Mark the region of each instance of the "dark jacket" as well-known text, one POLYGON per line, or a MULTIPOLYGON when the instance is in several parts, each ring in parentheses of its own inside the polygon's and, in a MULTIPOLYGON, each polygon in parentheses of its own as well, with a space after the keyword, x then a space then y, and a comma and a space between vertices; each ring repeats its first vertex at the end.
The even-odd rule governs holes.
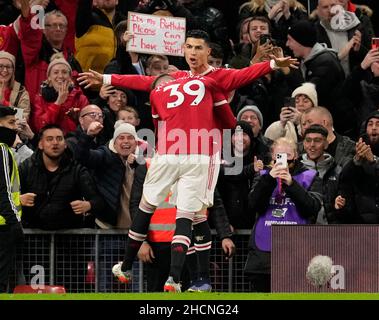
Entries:
POLYGON ((79 215, 74 213, 69 202, 85 199, 91 203, 91 214, 95 215, 103 210, 103 201, 98 193, 94 182, 86 168, 74 161, 71 157, 71 153, 67 150, 62 157, 57 174, 49 181, 47 172, 42 159, 42 152, 38 149, 32 156, 23 162, 20 166, 21 193, 36 193, 35 204, 33 207, 23 207, 23 223, 25 227, 38 228, 52 230, 72 228, 93 227, 93 217, 84 218, 83 215, 79 215))
POLYGON ((312 169, 317 171, 319 176, 322 181, 322 188, 323 208, 322 217, 319 215, 317 223, 323 224, 330 223, 328 224, 336 223, 334 204, 335 199, 338 194, 338 182, 342 167, 335 162, 334 158, 329 155, 330 154, 325 154, 325 159, 317 163, 311 160, 309 160, 306 154, 302 154, 302 162, 308 169, 312 169))
POLYGON ((98 212, 97 217, 102 221, 116 226, 120 207, 120 202, 122 186, 125 178, 125 173, 126 167, 119 155, 111 151, 108 145, 101 146, 96 149, 90 149, 93 142, 93 138, 83 133, 79 135, 75 156, 80 163, 93 170, 95 182, 97 187, 105 202, 105 210, 98 212))
POLYGON ((338 190, 338 194, 343 196, 346 200, 346 204, 345 207, 335 211, 337 222, 341 223, 366 224, 379 224, 379 161, 377 160, 372 163, 365 162, 361 163, 357 163, 351 160, 344 168, 341 174, 338 190))
MULTIPOLYGON (((209 208, 209 218, 211 221, 217 232, 217 234, 220 239, 229 238, 234 234, 232 233, 227 215, 220 196, 216 188, 214 196, 214 203, 213 207, 209 208)), ((138 213, 138 209, 140 201, 142 197, 143 185, 147 171, 146 165, 141 165, 136 168, 133 183, 130 201, 130 210, 132 221, 138 213)))
MULTIPOLYGON (((283 183, 283 189, 296 206, 296 208, 300 216, 307 218, 312 223, 314 223, 322 205, 321 196, 322 189, 321 180, 316 176, 308 190, 306 190, 294 180, 292 185, 288 186, 283 183)), ((254 180, 254 184, 249 196, 250 215, 261 215, 265 214, 269 204, 270 199, 274 190, 277 185, 276 179, 272 178, 269 173, 258 177, 254 180)), ((250 241, 249 252, 245 268, 245 273, 250 274, 270 274, 271 261, 271 252, 262 251, 258 249, 255 243, 255 225, 254 227, 250 241)), ((291 170, 291 175, 293 176, 307 170, 301 163, 297 161, 293 170, 291 170)))

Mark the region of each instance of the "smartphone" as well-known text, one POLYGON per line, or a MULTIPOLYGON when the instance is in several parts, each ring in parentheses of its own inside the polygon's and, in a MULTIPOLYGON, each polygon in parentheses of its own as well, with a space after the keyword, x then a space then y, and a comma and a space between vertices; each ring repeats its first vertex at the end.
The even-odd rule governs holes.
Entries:
POLYGON ((379 38, 373 37, 371 43, 371 47, 372 49, 376 49, 379 50, 379 38))
POLYGON ((24 110, 21 108, 15 108, 17 107, 13 108, 17 110, 17 113, 15 115, 16 119, 21 120, 23 119, 23 114, 24 110))
POLYGON ((272 39, 270 34, 262 34, 260 37, 259 43, 260 45, 264 45, 267 41, 270 43, 272 42, 272 39))
POLYGON ((281 167, 287 167, 287 154, 285 153, 278 153, 277 152, 275 161, 277 164, 278 162, 281 167))
POLYGON ((291 107, 295 108, 296 103, 296 99, 293 97, 285 97, 284 100, 283 104, 285 108, 286 107, 291 107))

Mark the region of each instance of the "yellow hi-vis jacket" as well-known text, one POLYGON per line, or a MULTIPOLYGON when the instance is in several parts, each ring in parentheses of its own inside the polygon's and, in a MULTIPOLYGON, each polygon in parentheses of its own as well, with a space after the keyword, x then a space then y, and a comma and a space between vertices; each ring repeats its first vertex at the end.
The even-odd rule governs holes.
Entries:
MULTIPOLYGON (((1 199, 1 201, 9 201, 10 206, 18 221, 21 221, 22 209, 20 199, 20 181, 18 169, 17 164, 13 156, 13 154, 9 146, 3 143, 0 143, 0 152, 2 152, 2 165, 4 169, 4 175, 5 181, 2 182, 6 187, 8 199, 1 199), (12 162, 12 172, 11 177, 9 170, 9 158, 12 162)), ((6 216, 10 214, 9 212, 0 212, 0 225, 6 225, 6 216)))

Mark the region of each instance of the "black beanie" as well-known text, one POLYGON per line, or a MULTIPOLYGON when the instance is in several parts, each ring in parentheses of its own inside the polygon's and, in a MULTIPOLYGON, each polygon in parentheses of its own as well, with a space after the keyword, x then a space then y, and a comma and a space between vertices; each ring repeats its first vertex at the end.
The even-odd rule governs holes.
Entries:
POLYGON ((241 121, 237 121, 236 126, 233 130, 232 128, 232 134, 234 134, 236 129, 237 128, 242 129, 243 133, 246 133, 249 137, 252 145, 255 140, 254 133, 253 133, 251 125, 248 122, 240 120, 241 121))
POLYGON ((366 131, 368 123, 370 119, 374 118, 379 119, 379 111, 376 110, 369 114, 364 123, 364 128, 366 131))
POLYGON ((17 110, 11 107, 3 106, 5 105, 0 104, 0 118, 5 117, 11 115, 15 115, 17 112, 17 110))
POLYGON ((288 31, 288 35, 289 35, 297 42, 305 47, 310 47, 312 48, 317 42, 317 33, 313 23, 310 22, 306 20, 302 20, 293 25, 293 26, 289 27, 288 31))

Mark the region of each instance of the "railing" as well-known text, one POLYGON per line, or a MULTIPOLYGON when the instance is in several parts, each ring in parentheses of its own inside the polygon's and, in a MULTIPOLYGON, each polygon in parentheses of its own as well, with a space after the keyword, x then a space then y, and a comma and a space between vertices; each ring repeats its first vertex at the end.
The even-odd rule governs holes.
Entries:
MULTIPOLYGON (((111 272, 112 266, 123 258, 127 236, 127 230, 74 229, 70 230, 48 231, 33 229, 24 229, 25 237, 24 245, 18 254, 14 282, 19 283, 23 281, 23 275, 27 284, 37 284, 64 285, 67 292, 146 292, 146 284, 143 263, 136 261, 133 267, 133 281, 131 286, 127 286, 120 283, 114 278, 111 272)), ((212 229, 213 244, 211 251, 211 280, 214 291, 223 292, 246 292, 250 289, 243 273, 244 266, 248 250, 248 241, 251 230, 238 230, 233 238, 237 249, 233 259, 226 260, 222 250, 220 240, 216 239, 215 233, 212 229)))

